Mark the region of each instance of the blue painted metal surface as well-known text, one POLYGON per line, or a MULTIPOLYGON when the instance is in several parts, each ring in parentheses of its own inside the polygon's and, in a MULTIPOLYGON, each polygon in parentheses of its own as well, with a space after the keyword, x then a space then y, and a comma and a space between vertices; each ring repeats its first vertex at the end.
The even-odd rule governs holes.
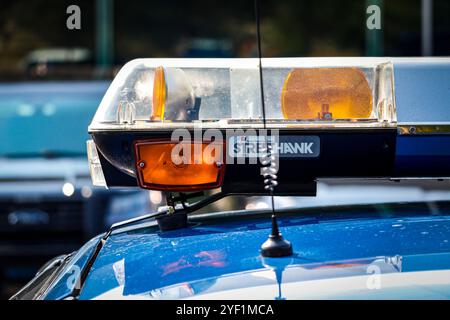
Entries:
MULTIPOLYGON (((450 119, 449 109, 450 105, 450 64, 448 58, 428 59, 394 58, 394 71, 397 118, 399 124, 446 124, 450 119)), ((450 177, 450 136, 446 134, 430 134, 422 136, 411 135, 407 136, 397 136, 396 159, 394 171, 394 176, 401 177, 450 177)))
POLYGON ((450 176, 450 135, 425 135, 421 136, 417 135, 400 135, 397 137, 396 152, 396 157, 394 171, 394 176, 399 177, 446 177, 450 176))
POLYGON ((450 215, 441 213, 437 216, 412 208, 405 214, 395 214, 391 212, 376 215, 366 212, 330 217, 326 215, 300 216, 283 216, 280 220, 281 231, 294 245, 295 257, 264 260, 259 255, 260 244, 266 239, 270 229, 269 219, 240 219, 234 222, 199 224, 194 227, 160 234, 154 226, 116 234, 110 237, 93 265, 81 294, 80 299, 92 299, 103 295, 109 291, 115 293, 114 298, 135 297, 141 295, 164 298, 179 298, 189 292, 188 296, 194 297, 210 290, 223 290, 231 284, 242 289, 274 282, 264 278, 264 271, 272 271, 280 266, 286 270, 283 282, 293 282, 308 278, 328 278, 364 274, 366 269, 357 267, 370 265, 374 261, 382 261, 382 267, 391 272, 407 272, 450 269, 450 215), (399 267, 387 260, 403 260, 399 267), (168 294, 168 288, 176 288, 176 294, 168 294))

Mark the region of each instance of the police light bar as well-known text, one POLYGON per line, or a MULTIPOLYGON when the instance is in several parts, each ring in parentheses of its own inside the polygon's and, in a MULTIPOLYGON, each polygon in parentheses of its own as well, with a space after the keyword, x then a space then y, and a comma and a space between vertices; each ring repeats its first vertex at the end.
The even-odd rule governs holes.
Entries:
MULTIPOLYGON (((173 130, 182 127, 194 128, 199 125, 206 128, 263 128, 263 116, 259 80, 259 59, 139 59, 130 62, 122 68, 106 94, 89 128, 90 132, 173 130)), ((332 59, 262 59, 266 112, 269 128, 293 129, 298 128, 329 128, 394 127, 396 122, 395 103, 393 93, 392 64, 389 59, 341 59, 332 59)))
POLYGON ((261 191, 263 184, 259 181, 260 166, 251 160, 261 156, 261 145, 271 143, 279 154, 278 193, 296 192, 303 185, 321 178, 450 178, 450 110, 449 105, 450 91, 445 86, 450 81, 450 59, 333 58, 282 58, 261 60, 264 88, 264 110, 261 98, 258 59, 139 59, 130 62, 122 68, 105 95, 89 127, 93 141, 89 143, 99 151, 96 159, 90 159, 93 182, 110 186, 139 186, 143 188, 172 191, 202 190, 220 187, 231 192, 261 191), (173 141, 176 130, 183 130, 176 138, 187 148, 181 148, 181 157, 189 161, 180 165, 172 162, 173 147, 181 147, 173 141), (205 157, 206 140, 224 147, 223 153, 216 150, 205 157))

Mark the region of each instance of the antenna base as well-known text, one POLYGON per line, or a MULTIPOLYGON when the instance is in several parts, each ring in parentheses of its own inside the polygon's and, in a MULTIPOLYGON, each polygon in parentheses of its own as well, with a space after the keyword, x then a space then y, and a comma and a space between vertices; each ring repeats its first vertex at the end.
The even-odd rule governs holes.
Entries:
POLYGON ((283 238, 280 233, 277 235, 270 235, 268 239, 262 244, 261 249, 261 256, 271 258, 282 257, 287 257, 293 255, 293 248, 291 243, 283 238))

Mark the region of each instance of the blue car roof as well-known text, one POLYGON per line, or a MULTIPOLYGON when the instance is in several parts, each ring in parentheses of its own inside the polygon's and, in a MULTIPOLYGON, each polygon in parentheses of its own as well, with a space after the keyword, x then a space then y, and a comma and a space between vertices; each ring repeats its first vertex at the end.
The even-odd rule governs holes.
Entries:
MULTIPOLYGON (((308 214, 293 211, 281 215, 279 222, 283 236, 293 243, 295 255, 289 258, 263 259, 259 253, 260 245, 266 240, 270 230, 270 222, 267 217, 255 216, 226 219, 197 220, 191 227, 170 232, 160 233, 155 225, 139 225, 127 230, 119 230, 107 240, 90 271, 80 295, 80 299, 109 298, 200 298, 219 292, 223 292, 233 288, 247 294, 248 289, 261 287, 252 291, 258 298, 269 299, 276 298, 277 289, 276 272, 283 273, 282 285, 291 288, 286 298, 300 298, 305 292, 292 285, 304 284, 306 280, 338 280, 344 277, 367 277, 374 265, 381 273, 399 277, 411 275, 418 279, 417 273, 428 272, 447 272, 450 267, 450 205, 444 202, 438 211, 430 212, 426 204, 410 204, 394 208, 390 206, 360 207, 349 207, 336 210, 313 210, 308 214)), ((441 282, 441 292, 434 286, 432 298, 450 298, 448 288, 441 282)), ((424 297, 423 285, 413 290, 403 287, 403 293, 420 292, 424 297)), ((393 294, 401 294, 394 290, 393 294)))

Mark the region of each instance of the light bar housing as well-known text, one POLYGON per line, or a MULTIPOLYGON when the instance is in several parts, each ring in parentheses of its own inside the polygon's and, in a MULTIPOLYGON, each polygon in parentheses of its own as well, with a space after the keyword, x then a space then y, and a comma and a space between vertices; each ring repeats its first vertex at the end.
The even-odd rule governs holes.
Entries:
MULTIPOLYGON (((259 81, 259 59, 137 59, 126 64, 118 74, 103 99, 89 128, 89 132, 112 131, 169 130, 180 127, 193 128, 200 125, 205 128, 263 128, 263 114, 259 81), (161 99, 165 99, 166 118, 154 115, 161 109, 161 99), (198 112, 195 118, 188 115, 198 112), (161 79, 165 80, 165 86, 161 84, 161 79), (172 111, 176 106, 178 113, 172 111)), ((377 58, 363 58, 347 59, 337 58, 315 59, 285 58, 287 59, 262 59, 267 127, 283 129, 314 128, 342 128, 353 129, 357 128, 396 127, 396 118, 393 78, 393 66, 389 59, 377 58), (328 74, 344 70, 357 71, 366 83, 370 96, 371 110, 365 118, 308 119, 286 119, 282 105, 285 86, 290 75, 295 71, 321 72, 328 69, 328 74)), ((327 89, 317 85, 317 89, 333 91, 344 89, 341 83, 329 83, 327 89)), ((333 108, 333 100, 323 102, 333 108)))
MULTIPOLYGON (((174 129, 185 128, 194 135, 194 130, 218 129, 224 133, 230 129, 278 129, 281 144, 312 141, 320 144, 311 157, 301 157, 280 155, 278 194, 312 193, 313 188, 302 188, 315 180, 323 178, 379 178, 383 179, 436 178, 450 178, 450 133, 450 113, 448 109, 450 94, 446 85, 450 80, 450 59, 346 58, 281 58, 277 59, 262 59, 266 123, 264 123, 261 97, 258 59, 143 59, 133 60, 122 68, 105 95, 89 127, 107 186, 141 186, 135 148, 138 141, 168 141, 174 129), (316 109, 311 114, 303 111, 312 106, 316 109), (346 106, 349 111, 336 110, 336 106, 346 106), (160 73, 156 82, 154 76, 156 69, 160 73), (296 108, 304 108, 298 114, 296 108)), ((226 163, 226 170, 220 187, 227 192, 265 192, 259 165, 226 163)), ((230 139, 224 142, 229 147, 230 139)))

